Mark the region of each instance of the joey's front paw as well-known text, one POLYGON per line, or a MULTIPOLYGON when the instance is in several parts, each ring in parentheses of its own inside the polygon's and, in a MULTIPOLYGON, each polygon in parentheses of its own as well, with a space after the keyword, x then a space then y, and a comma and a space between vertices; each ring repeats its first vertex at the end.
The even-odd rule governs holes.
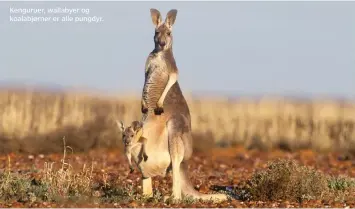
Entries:
POLYGON ((147 162, 148 157, 145 153, 143 156, 145 162, 146 160, 147 162))
POLYGON ((132 165, 130 168, 130 173, 133 173, 134 171, 134 169, 132 165))
POLYGON ((154 110, 155 114, 158 115, 162 115, 160 114, 164 113, 164 108, 162 107, 156 107, 154 110))

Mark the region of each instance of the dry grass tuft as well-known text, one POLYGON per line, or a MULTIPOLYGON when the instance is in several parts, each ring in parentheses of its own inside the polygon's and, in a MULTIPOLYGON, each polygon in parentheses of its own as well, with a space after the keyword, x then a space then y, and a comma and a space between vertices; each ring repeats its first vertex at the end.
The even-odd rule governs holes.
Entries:
POLYGON ((56 170, 52 167, 54 163, 45 163, 43 172, 43 176, 41 180, 42 183, 48 186, 48 191, 51 195, 51 197, 60 197, 65 199, 71 197, 90 196, 93 184, 92 177, 93 179, 93 165, 88 168, 84 163, 82 170, 76 173, 73 168, 70 164, 66 162, 66 153, 68 148, 71 149, 71 148, 65 145, 65 138, 64 140, 64 152, 63 157, 61 161, 61 165, 60 169, 56 170))

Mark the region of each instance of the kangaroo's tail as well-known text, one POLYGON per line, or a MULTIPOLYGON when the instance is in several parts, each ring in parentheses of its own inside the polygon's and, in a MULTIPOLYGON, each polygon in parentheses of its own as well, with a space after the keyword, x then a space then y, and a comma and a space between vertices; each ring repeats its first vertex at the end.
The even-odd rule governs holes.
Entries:
POLYGON ((225 194, 203 194, 195 190, 192 185, 187 175, 187 166, 185 162, 182 162, 180 166, 180 175, 182 186, 182 193, 195 199, 210 200, 220 202, 228 199, 228 196, 225 194))

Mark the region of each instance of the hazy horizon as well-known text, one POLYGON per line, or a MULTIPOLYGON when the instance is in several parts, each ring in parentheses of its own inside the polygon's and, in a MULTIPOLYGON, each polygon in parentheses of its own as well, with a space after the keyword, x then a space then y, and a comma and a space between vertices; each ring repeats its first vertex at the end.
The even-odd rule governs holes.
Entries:
POLYGON ((224 93, 228 95, 276 95, 313 97, 323 96, 355 99, 355 2, 0 2, 0 47, 0 74, 0 85, 15 83, 46 86, 83 88, 111 92, 131 92, 140 93, 144 80, 144 64, 149 53, 153 48, 154 27, 151 21, 149 8, 157 8, 161 12, 164 20, 167 12, 173 8, 179 9, 173 31, 174 39, 173 51, 180 72, 179 81, 183 91, 189 93, 224 93), (92 16, 102 16, 105 20, 101 23, 15 23, 9 21, 9 7, 24 8, 51 8, 56 7, 89 8, 92 16))

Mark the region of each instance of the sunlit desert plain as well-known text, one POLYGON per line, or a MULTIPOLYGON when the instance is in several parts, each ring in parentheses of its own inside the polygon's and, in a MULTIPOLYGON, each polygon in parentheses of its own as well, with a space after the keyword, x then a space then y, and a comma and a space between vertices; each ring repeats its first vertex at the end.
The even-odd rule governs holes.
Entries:
POLYGON ((355 102, 330 99, 297 99, 277 97, 250 98, 246 97, 231 99, 220 97, 197 97, 186 94, 192 118, 192 127, 194 139, 194 153, 188 164, 189 177, 196 189, 202 193, 225 192, 230 196, 230 200, 220 203, 204 202, 187 198, 178 203, 162 198, 171 193, 171 176, 153 178, 154 197, 148 198, 141 195, 141 177, 137 169, 133 173, 129 173, 128 163, 124 155, 120 133, 114 120, 121 120, 127 123, 140 119, 140 98, 136 96, 112 96, 71 91, 65 92, 53 92, 41 90, 3 88, 0 92, 0 207, 7 207, 355 207, 355 162, 353 156, 355 152, 355 102))

